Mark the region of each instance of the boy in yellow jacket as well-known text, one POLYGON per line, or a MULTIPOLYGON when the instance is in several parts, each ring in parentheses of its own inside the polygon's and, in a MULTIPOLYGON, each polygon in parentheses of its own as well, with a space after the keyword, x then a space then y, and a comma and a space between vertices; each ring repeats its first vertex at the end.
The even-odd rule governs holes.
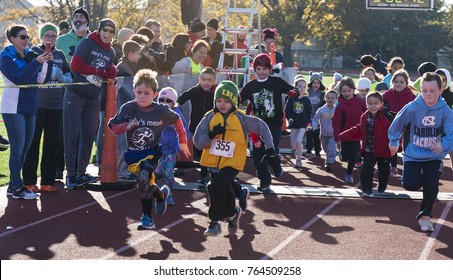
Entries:
POLYGON ((246 160, 247 142, 247 133, 253 132, 261 135, 264 140, 266 148, 266 161, 275 161, 276 157, 272 136, 266 123, 258 118, 246 115, 243 111, 237 110, 238 98, 238 88, 232 81, 222 81, 216 89, 214 96, 214 109, 208 112, 198 125, 193 138, 194 144, 198 149, 203 150, 200 163, 203 166, 207 166, 213 175, 210 183, 207 188, 210 201, 210 205, 208 215, 211 221, 209 226, 204 233, 205 236, 218 236, 221 232, 219 221, 228 221, 228 229, 230 234, 236 234, 238 228, 242 210, 239 206, 235 206, 235 198, 231 184, 237 174, 244 169, 246 160))

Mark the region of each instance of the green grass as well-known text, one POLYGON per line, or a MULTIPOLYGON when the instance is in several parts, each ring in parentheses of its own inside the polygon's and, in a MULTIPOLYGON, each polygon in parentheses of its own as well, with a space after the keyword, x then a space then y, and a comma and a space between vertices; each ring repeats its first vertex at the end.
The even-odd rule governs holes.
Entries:
MULTIPOLYGON (((0 186, 2 186, 8 184, 9 180, 9 163, 8 165, 9 159, 9 148, 8 150, 0 152, 0 186)), ((6 128, 5 127, 3 121, 1 121, 0 124, 0 135, 5 136, 3 137, 7 138, 6 128)), ((0 86, 4 86, 2 74, 0 75, 0 86)), ((1 99, 2 93, 4 89, 0 87, 0 101, 1 99)), ((1 117, 0 115, 0 119, 2 119, 1 117)))

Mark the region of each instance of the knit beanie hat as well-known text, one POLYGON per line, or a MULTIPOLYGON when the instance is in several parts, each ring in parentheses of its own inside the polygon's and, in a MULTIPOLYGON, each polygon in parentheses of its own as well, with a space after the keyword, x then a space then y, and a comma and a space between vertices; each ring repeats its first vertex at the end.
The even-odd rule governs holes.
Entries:
POLYGON ((114 21, 112 20, 114 19, 108 18, 106 18, 102 19, 99 23, 98 27, 98 31, 102 31, 100 30, 106 26, 112 27, 114 30, 115 32, 116 30, 116 25, 114 21))
POLYGON ((170 87, 166 87, 162 89, 161 89, 158 95, 158 99, 162 98, 166 98, 172 100, 174 104, 176 104, 177 98, 177 94, 176 90, 170 87))
POLYGON ((418 67, 417 71, 418 69, 419 76, 423 76, 424 73, 431 72, 435 72, 437 70, 437 66, 434 63, 430 62, 424 62, 418 67))
POLYGON ((449 88, 451 83, 451 77, 450 72, 446 69, 440 68, 436 70, 435 73, 438 74, 444 75, 446 78, 446 88, 449 88))
POLYGON ((319 80, 320 82, 320 87, 319 89, 323 91, 324 89, 325 91, 325 87, 322 82, 323 76, 323 72, 314 72, 310 71, 309 73, 310 79, 310 83, 308 85, 309 88, 312 88, 312 82, 315 80, 319 80))
POLYGON ((272 69, 271 60, 268 54, 266 53, 261 53, 256 56, 253 61, 253 67, 256 72, 256 66, 261 66, 266 68, 270 70, 272 69))
POLYGON ((214 95, 214 107, 215 105, 215 100, 219 98, 223 98, 227 100, 232 104, 234 108, 236 108, 238 103, 238 88, 234 82, 228 80, 224 80, 217 86, 214 95))
POLYGON ((207 23, 206 25, 213 28, 213 29, 218 30, 219 26, 219 23, 217 19, 210 19, 207 23))
POLYGON ((58 30, 57 26, 53 25, 55 24, 50 23, 46 23, 41 27, 39 33, 41 38, 44 34, 44 33, 50 30, 51 31, 53 31, 58 34, 58 30))
POLYGON ((78 13, 83 14, 86 19, 88 24, 90 23, 88 22, 90 22, 88 13, 85 9, 81 7, 81 8, 76 9, 73 13, 72 16, 73 19, 76 13, 78 13))
POLYGON ((64 20, 63 20, 61 21, 60 21, 58 25, 60 31, 61 30, 66 28, 69 29, 70 27, 70 25, 68 21, 64 20))
POLYGON ((378 91, 385 90, 389 90, 389 89, 388 85, 384 82, 380 82, 376 85, 375 90, 378 91))
POLYGON ((340 81, 343 77, 343 75, 339 73, 335 72, 333 76, 334 83, 335 82, 340 81))
POLYGON ((359 78, 357 84, 357 89, 360 90, 366 89, 370 89, 371 83, 371 82, 368 78, 362 77, 363 78, 359 78))
POLYGON ((196 18, 191 22, 190 27, 190 31, 193 33, 195 33, 203 30, 207 28, 206 27, 205 24, 201 22, 201 20, 197 18, 196 18))

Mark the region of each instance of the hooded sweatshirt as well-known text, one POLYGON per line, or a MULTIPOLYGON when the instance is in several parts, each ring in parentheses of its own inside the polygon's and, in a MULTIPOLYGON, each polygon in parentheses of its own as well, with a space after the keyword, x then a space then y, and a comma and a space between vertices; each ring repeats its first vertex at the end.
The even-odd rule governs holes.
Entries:
POLYGON ((210 91, 206 92, 199 83, 197 85, 182 93, 180 97, 177 99, 177 103, 181 106, 186 102, 191 100, 192 107, 189 124, 189 128, 190 132, 194 133, 198 125, 206 113, 214 108, 214 94, 216 87, 216 85, 213 86, 210 91))
MULTIPOLYGON (((365 101, 356 94, 354 94, 352 98, 348 100, 341 95, 338 99, 339 104, 336 107, 334 115, 332 119, 332 123, 335 141, 338 142, 338 135, 342 132, 356 125, 360 122, 361 115, 367 110, 365 101)), ((357 141, 361 139, 359 137, 353 141, 357 141)))
MULTIPOLYGON (((74 83, 81 82, 102 82, 103 78, 115 78, 116 74, 116 68, 114 64, 115 57, 115 53, 110 43, 106 44, 100 40, 98 31, 95 31, 86 38, 81 40, 70 63, 70 66, 74 75, 74 83)), ((75 85, 70 87, 75 93, 89 99, 99 97, 100 91, 100 84, 92 84, 80 86, 75 85)))
POLYGON ((391 146, 398 146, 402 134, 403 128, 410 124, 410 129, 406 129, 405 133, 409 132, 409 141, 405 146, 403 161, 418 161, 422 162, 434 160, 443 160, 447 153, 453 150, 453 111, 448 107, 443 99, 439 98, 438 103, 431 107, 427 107, 422 95, 416 97, 415 101, 408 104, 402 108, 396 116, 389 129, 388 134, 391 146), (435 154, 430 148, 436 141, 441 141, 443 151, 439 154, 435 154))
POLYGON ((383 94, 383 99, 384 107, 386 107, 388 111, 395 113, 395 114, 399 112, 405 105, 414 100, 416 96, 411 90, 408 86, 401 92, 397 92, 392 88, 391 88, 383 94))

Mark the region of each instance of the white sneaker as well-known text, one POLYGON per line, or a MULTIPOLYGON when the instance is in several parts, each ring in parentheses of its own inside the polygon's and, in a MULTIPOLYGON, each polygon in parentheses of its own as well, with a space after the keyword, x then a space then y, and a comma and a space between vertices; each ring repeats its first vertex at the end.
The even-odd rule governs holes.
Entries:
POLYGON ((418 221, 420 226, 421 226, 421 231, 426 232, 432 232, 434 229, 432 222, 430 221, 430 217, 426 216, 421 216, 418 221))

